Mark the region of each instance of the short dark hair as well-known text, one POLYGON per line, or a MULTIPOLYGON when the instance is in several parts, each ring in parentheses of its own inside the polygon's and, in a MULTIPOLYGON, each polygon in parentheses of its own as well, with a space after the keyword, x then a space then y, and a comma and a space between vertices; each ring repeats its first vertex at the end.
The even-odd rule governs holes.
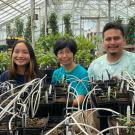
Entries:
POLYGON ((74 40, 70 38, 64 37, 59 39, 55 42, 54 47, 54 52, 57 57, 57 55, 58 51, 67 47, 67 48, 71 49, 70 50, 73 54, 74 56, 77 51, 77 45, 75 41, 76 40, 74 40))
POLYGON ((103 29, 102 37, 104 38, 104 34, 107 30, 111 29, 115 29, 120 30, 123 37, 125 36, 124 30, 122 24, 118 24, 117 22, 110 22, 106 24, 103 29))

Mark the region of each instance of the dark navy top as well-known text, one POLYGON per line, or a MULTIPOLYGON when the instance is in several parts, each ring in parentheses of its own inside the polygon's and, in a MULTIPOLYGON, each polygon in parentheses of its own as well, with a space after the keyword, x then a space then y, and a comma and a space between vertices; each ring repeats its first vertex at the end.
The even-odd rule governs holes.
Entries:
MULTIPOLYGON (((14 79, 14 80, 16 84, 17 85, 21 85, 25 83, 26 83, 26 81, 24 75, 17 74, 15 78, 14 79)), ((9 76, 9 72, 11 71, 8 70, 4 72, 0 75, 0 82, 4 82, 10 79, 7 77, 9 76)))

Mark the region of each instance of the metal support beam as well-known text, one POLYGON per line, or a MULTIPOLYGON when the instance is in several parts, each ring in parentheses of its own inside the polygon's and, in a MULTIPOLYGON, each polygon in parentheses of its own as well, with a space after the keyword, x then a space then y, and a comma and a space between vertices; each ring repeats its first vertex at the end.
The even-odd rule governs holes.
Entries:
POLYGON ((47 0, 44 1, 45 11, 45 19, 44 17, 45 21, 44 19, 45 23, 45 35, 47 35, 47 0))
POLYGON ((82 33, 82 17, 80 17, 80 36, 82 33))
POLYGON ((35 0, 31 0, 31 25, 32 39, 32 46, 34 50, 35 44, 35 0))
POLYGON ((111 21, 111 0, 108 0, 108 17, 110 23, 111 21))
POLYGON ((86 17, 81 16, 82 21, 83 20, 87 20, 85 19, 90 20, 95 20, 98 19, 105 20, 109 17, 100 17, 102 16, 98 17, 93 17, 87 16, 89 17, 85 16, 86 17))
MULTIPOLYGON (((97 19, 97 33, 101 32, 100 31, 100 20, 101 19, 97 19)), ((100 12, 101 8, 100 5, 100 0, 98 0, 98 17, 100 18, 100 12)))

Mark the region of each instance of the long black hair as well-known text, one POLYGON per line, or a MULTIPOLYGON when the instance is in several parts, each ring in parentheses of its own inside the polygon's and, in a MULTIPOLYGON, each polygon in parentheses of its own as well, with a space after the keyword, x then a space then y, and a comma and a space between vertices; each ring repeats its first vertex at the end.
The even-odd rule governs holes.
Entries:
POLYGON ((13 53, 15 48, 18 43, 24 43, 28 50, 30 57, 30 61, 26 66, 25 72, 24 74, 26 81, 29 81, 35 78, 38 71, 38 68, 35 55, 34 51, 32 47, 27 41, 23 40, 17 40, 14 44, 12 48, 11 55, 11 66, 9 74, 9 79, 14 79, 14 78, 17 74, 17 65, 13 62, 12 57, 13 53))

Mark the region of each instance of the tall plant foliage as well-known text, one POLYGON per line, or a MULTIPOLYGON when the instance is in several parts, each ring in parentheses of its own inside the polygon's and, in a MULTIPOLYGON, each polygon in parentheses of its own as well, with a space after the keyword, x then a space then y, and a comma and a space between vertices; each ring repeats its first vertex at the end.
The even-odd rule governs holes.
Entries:
POLYGON ((113 21, 115 22, 122 25, 124 29, 126 41, 127 44, 135 44, 135 15, 134 17, 130 17, 128 21, 128 24, 123 24, 123 18, 121 18, 120 16, 118 17, 113 21))
POLYGON ((16 32, 16 36, 21 37, 19 36, 23 36, 24 29, 24 25, 22 19, 21 21, 20 17, 16 17, 15 22, 16 32))
POLYGON ((127 29, 127 43, 130 44, 135 44, 135 16, 130 18, 129 17, 129 21, 127 29))
POLYGON ((30 42, 31 42, 32 38, 31 27, 31 18, 32 17, 28 16, 28 20, 27 21, 25 30, 24 34, 24 38, 30 42))
POLYGON ((74 35, 72 33, 70 20, 71 18, 71 14, 65 14, 63 17, 64 24, 65 28, 65 34, 72 35, 74 35))
POLYGON ((50 14, 52 15, 49 16, 49 28, 51 29, 51 33, 54 35, 56 35, 58 32, 58 25, 56 12, 55 14, 54 12, 50 14))
POLYGON ((11 25, 9 21, 6 25, 6 29, 7 37, 11 35, 11 30, 12 32, 11 28, 11 25))
POLYGON ((45 23, 44 19, 43 19, 40 31, 40 36, 45 35, 45 23))

